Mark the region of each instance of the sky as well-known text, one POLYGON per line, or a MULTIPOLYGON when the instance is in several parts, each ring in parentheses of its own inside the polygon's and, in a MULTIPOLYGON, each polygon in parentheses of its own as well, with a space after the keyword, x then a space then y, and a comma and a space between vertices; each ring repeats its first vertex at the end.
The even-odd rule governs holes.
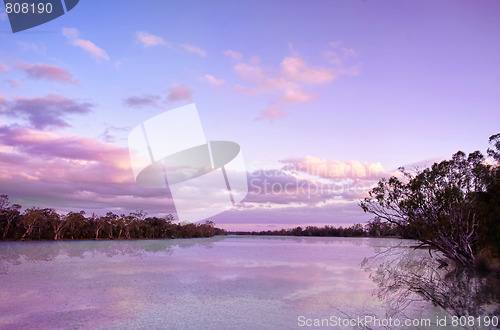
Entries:
POLYGON ((150 117, 195 102, 207 140, 232 140, 240 145, 248 173, 249 192, 246 198, 232 209, 210 218, 220 227, 232 230, 260 230, 312 225, 349 225, 370 220, 357 204, 380 179, 394 175, 398 167, 428 166, 459 151, 487 150, 489 136, 500 132, 500 1, 438 1, 133 1, 85 0, 60 18, 28 30, 12 33, 3 7, 0 14, 0 193, 25 206, 51 207, 62 213, 82 210, 103 214, 109 211, 119 214, 142 209, 150 215, 175 214, 175 205, 165 190, 138 187, 131 169, 127 140, 132 129, 150 117))

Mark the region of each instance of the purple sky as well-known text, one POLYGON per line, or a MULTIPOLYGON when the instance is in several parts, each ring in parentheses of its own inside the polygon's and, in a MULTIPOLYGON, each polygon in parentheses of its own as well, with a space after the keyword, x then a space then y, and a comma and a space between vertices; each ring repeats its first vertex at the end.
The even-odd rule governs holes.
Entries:
POLYGON ((313 224, 350 224, 370 219, 356 204, 380 178, 392 175, 398 166, 414 164, 424 166, 459 151, 486 150, 488 136, 500 132, 500 2, 495 0, 478 2, 455 1, 245 1, 83 1, 66 15, 31 30, 13 34, 3 9, 0 14, 0 183, 0 193, 25 206, 52 207, 61 212, 75 211, 127 213, 141 208, 153 216, 176 212, 164 190, 139 188, 135 183, 128 154, 127 137, 132 128, 158 113, 195 102, 208 140, 231 140, 240 143, 249 174, 250 193, 240 205, 211 219, 227 229, 261 229, 313 224))

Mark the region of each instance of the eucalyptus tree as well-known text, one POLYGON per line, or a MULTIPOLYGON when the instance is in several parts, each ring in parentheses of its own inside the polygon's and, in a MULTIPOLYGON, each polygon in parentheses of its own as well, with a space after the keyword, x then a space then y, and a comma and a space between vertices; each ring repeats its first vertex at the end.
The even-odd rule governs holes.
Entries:
MULTIPOLYGON (((484 211, 491 203, 491 199, 499 198, 498 192, 493 192, 493 196, 485 200, 499 184, 498 165, 487 164, 484 156, 478 151, 466 155, 460 151, 447 160, 434 164, 429 168, 410 172, 400 167, 400 175, 380 180, 378 184, 360 204, 364 211, 373 214, 381 220, 397 225, 410 237, 420 240, 423 245, 440 251, 448 258, 463 266, 475 266, 478 251, 478 242, 490 242, 488 236, 493 235, 486 227, 486 223, 496 223, 494 230, 498 230, 499 214, 494 211, 484 211), (492 215, 493 220, 484 220, 492 215)), ((490 144, 493 140, 496 151, 488 149, 489 156, 500 156, 500 134, 490 137, 490 144)))

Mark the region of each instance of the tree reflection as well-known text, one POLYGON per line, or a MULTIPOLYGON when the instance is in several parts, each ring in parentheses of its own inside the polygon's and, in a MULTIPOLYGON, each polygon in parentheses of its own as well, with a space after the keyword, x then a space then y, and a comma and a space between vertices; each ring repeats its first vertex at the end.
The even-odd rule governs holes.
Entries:
POLYGON ((110 258, 117 255, 125 255, 133 257, 139 257, 147 253, 162 253, 166 255, 171 254, 174 248, 189 248, 194 246, 198 246, 206 248, 212 248, 214 243, 224 239, 224 237, 218 237, 214 238, 150 240, 104 241, 77 241, 55 242, 2 242, 0 245, 0 274, 7 274, 9 265, 17 265, 23 262, 44 261, 50 261, 59 256, 66 256, 70 258, 79 258, 83 259, 87 256, 92 255, 104 255, 110 258))
POLYGON ((433 306, 440 307, 442 313, 452 316, 472 316, 476 317, 487 315, 492 316, 500 314, 500 281, 498 274, 482 273, 477 270, 449 265, 444 260, 441 254, 419 249, 398 246, 381 250, 373 257, 367 258, 363 261, 362 266, 365 270, 370 272, 370 277, 378 286, 376 294, 387 306, 387 314, 394 317, 399 316, 405 316, 406 312, 418 306, 429 309, 429 301, 433 306))

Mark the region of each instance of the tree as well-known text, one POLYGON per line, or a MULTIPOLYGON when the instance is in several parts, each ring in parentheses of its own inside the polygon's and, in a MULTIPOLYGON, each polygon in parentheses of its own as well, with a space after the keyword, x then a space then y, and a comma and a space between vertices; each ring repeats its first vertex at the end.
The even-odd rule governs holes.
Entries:
POLYGON ((44 217, 50 226, 54 234, 54 239, 56 242, 61 235, 62 235, 66 222, 52 209, 47 209, 45 213, 44 212, 44 217))
POLYGON ((373 214, 380 219, 399 226, 408 236, 421 241, 423 245, 439 250, 448 258, 463 266, 471 266, 475 265, 478 249, 479 233, 484 233, 484 229, 478 230, 481 223, 479 202, 491 187, 495 168, 486 164, 484 156, 478 151, 472 153, 467 156, 459 150, 451 159, 434 164, 429 168, 411 173, 402 168, 400 177, 393 176, 389 180, 383 179, 369 193, 369 197, 365 198, 360 204, 364 211, 373 214))
POLYGON ((492 144, 493 148, 488 148, 487 152, 489 153, 487 154, 498 162, 500 162, 500 133, 498 134, 497 134, 490 136, 489 141, 490 144, 492 144))
POLYGON ((84 228, 85 224, 85 211, 81 211, 77 213, 75 212, 70 212, 65 216, 66 227, 72 240, 76 237, 78 238, 82 238, 83 236, 82 229, 84 228))
POLYGON ((100 231, 103 229, 106 222, 100 217, 93 213, 89 220, 88 220, 92 227, 93 233, 95 233, 95 240, 98 240, 100 231))
POLYGON ((7 195, 0 195, 0 223, 3 227, 2 239, 5 239, 8 233, 12 226, 13 222, 20 214, 19 210, 21 207, 21 205, 17 204, 10 205, 9 199, 7 195))
MULTIPOLYGON (((477 254, 483 246, 477 242, 492 242, 492 236, 485 223, 498 226, 498 207, 488 210, 498 200, 499 182, 498 166, 487 165, 484 156, 477 150, 467 156, 460 151, 453 155, 452 159, 433 164, 432 167, 412 173, 401 167, 399 177, 393 176, 388 180, 382 179, 378 184, 360 204, 364 211, 373 214, 380 219, 397 225, 410 237, 421 241, 423 245, 439 250, 448 258, 463 266, 474 266, 477 254)), ((490 137, 490 143, 494 142, 496 150, 488 149, 488 154, 493 157, 500 156, 500 134, 490 137)))
POLYGON ((43 210, 40 209, 35 207, 34 207, 27 209, 24 213, 21 219, 21 224, 25 230, 23 235, 22 235, 21 239, 25 239, 26 237, 30 237, 33 231, 36 227, 37 226, 39 221, 43 216, 43 210))

